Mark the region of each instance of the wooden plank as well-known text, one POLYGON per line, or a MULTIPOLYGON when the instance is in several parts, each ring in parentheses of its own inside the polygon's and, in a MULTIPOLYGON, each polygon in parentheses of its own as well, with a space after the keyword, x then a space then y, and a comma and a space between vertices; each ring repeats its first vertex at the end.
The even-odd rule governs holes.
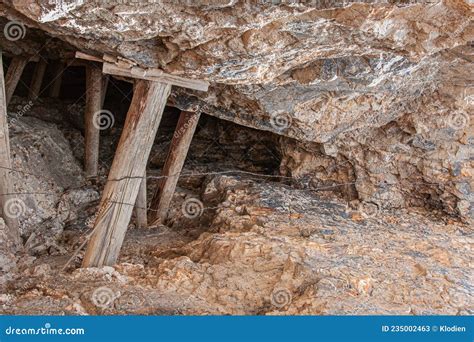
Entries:
POLYGON ((152 199, 149 216, 153 225, 161 223, 166 219, 169 207, 181 172, 195 131, 200 117, 200 113, 187 112, 182 111, 174 134, 165 164, 162 171, 162 177, 158 187, 152 199))
POLYGON ((28 62, 28 57, 17 56, 12 59, 5 77, 5 90, 6 96, 5 94, 6 105, 8 106, 20 79, 25 67, 28 62))
POLYGON ((65 65, 62 61, 57 61, 57 62, 54 69, 53 78, 54 78, 50 87, 49 92, 49 97, 53 98, 57 98, 60 96, 60 92, 62 84, 62 76, 65 69, 65 65))
POLYGON ((104 62, 103 65, 103 73, 108 74, 140 79, 164 83, 166 83, 177 86, 192 89, 203 91, 208 91, 209 83, 205 81, 185 78, 165 73, 158 69, 144 69, 137 67, 130 68, 130 69, 118 67, 118 66, 112 63, 104 62))
POLYGON ((21 242, 18 219, 13 211, 10 209, 15 202, 15 197, 13 194, 13 188, 11 180, 11 166, 9 136, 7 118, 7 112, 5 86, 3 67, 2 55, 0 51, 0 212, 8 228, 8 234, 12 241, 18 246, 21 242), (13 212, 9 214, 10 210, 13 212))
POLYGON ((146 172, 141 182, 135 206, 135 211, 136 221, 137 227, 142 228, 147 228, 147 187, 146 172))
POLYGON ((39 62, 36 65, 30 85, 28 97, 29 99, 34 101, 37 100, 41 92, 41 87, 46 69, 47 65, 47 62, 42 57, 39 62))
POLYGON ((111 55, 105 54, 103 56, 103 61, 111 63, 116 63, 117 61, 117 57, 111 55))
POLYGON ((186 88, 204 91, 208 91, 209 83, 205 81, 185 78, 165 73, 162 70, 154 68, 144 69, 137 66, 135 62, 129 60, 121 57, 117 57, 105 54, 102 59, 100 58, 77 51, 76 54, 76 58, 99 62, 104 62, 103 70, 104 74, 110 74, 116 76, 135 78, 157 82, 166 83, 186 88))
POLYGON ((103 193, 97 218, 94 226, 94 230, 87 248, 83 262, 83 267, 100 267, 106 265, 113 265, 118 257, 138 194, 141 181, 146 169, 147 162, 171 87, 169 84, 139 80, 136 84, 134 94, 108 178, 103 193))
POLYGON ((103 99, 102 93, 103 81, 101 69, 96 65, 90 65, 86 67, 86 104, 84 120, 85 118, 85 160, 84 164, 86 176, 88 179, 97 178, 98 174, 99 146, 100 134, 99 117, 103 99))
POLYGON ((99 62, 103 62, 103 59, 99 57, 94 56, 78 51, 75 54, 75 58, 79 59, 90 60, 88 61, 99 62))

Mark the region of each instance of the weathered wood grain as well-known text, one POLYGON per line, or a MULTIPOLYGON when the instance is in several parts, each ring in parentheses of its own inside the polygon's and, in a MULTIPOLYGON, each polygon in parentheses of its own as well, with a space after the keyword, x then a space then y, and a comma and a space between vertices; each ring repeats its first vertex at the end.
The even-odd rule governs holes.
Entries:
POLYGON ((147 226, 147 187, 146 172, 140 184, 140 186, 135 206, 136 223, 139 228, 146 228, 147 226))
POLYGON ((34 101, 38 98, 41 93, 41 88, 43 81, 47 65, 47 61, 42 58, 40 58, 39 62, 36 64, 31 81, 29 89, 28 98, 33 101, 34 101))
POLYGON ((162 83, 137 80, 132 101, 112 165, 107 182, 104 189, 97 218, 94 226, 94 230, 88 245, 83 262, 84 267, 111 265, 115 264, 119 254, 138 194, 142 178, 146 170, 146 165, 167 99, 170 93, 171 85, 162 83))
POLYGON ((6 105, 8 106, 14 93, 23 72, 28 62, 28 57, 17 56, 12 58, 7 73, 5 77, 5 97, 6 105))
POLYGON ((98 174, 99 147, 100 139, 100 128, 98 120, 99 119, 103 98, 102 94, 103 84, 102 73, 100 67, 93 65, 86 66, 86 104, 84 120, 85 118, 85 160, 84 164, 86 176, 88 178, 96 178, 98 174))
POLYGON ((172 140, 166 161, 162 171, 162 178, 152 200, 149 215, 151 224, 158 224, 166 219, 167 213, 182 169, 195 131, 200 117, 200 113, 187 112, 182 111, 172 140))

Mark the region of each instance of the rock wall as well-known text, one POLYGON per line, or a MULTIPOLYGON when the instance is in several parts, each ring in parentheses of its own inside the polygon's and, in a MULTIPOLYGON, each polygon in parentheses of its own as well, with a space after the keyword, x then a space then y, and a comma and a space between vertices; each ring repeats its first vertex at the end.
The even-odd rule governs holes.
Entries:
MULTIPOLYGON (((74 221, 85 206, 99 199, 99 194, 93 187, 87 186, 80 162, 74 157, 70 143, 56 124, 36 119, 34 115, 42 117, 45 109, 40 106, 33 107, 31 101, 20 100, 13 103, 9 112, 9 127, 11 150, 13 187, 18 198, 6 208, 6 215, 12 215, 20 220, 20 228, 25 244, 26 250, 33 254, 43 253, 49 249, 58 248, 56 241, 61 234, 66 223, 74 221)), ((65 114, 51 107, 49 111, 57 120, 65 114)))
MULTIPOLYGON (((278 6, 271 1, 230 0, 214 1, 153 1, 142 3, 131 1, 84 1, 6 0, 0 7, 0 13, 10 20, 24 25, 25 37, 19 40, 14 53, 31 47, 18 48, 31 31, 40 30, 78 49, 98 55, 109 53, 133 60, 143 67, 158 67, 170 73, 209 80, 212 85, 207 94, 175 88, 171 100, 181 109, 202 108, 206 113, 247 126, 276 133, 296 140, 282 147, 284 157, 281 170, 290 175, 308 174, 319 183, 328 182, 351 183, 352 189, 344 190, 350 199, 355 197, 389 207, 420 205, 438 208, 450 214, 469 219, 474 217, 472 163, 474 89, 472 83, 474 26, 472 22, 473 2, 458 0, 434 1, 346 2, 281 2, 278 6), (319 170, 329 163, 338 170, 325 170, 323 176, 319 170), (319 144, 316 154, 307 142, 319 144)), ((6 36, 1 45, 10 51, 12 43, 6 36)))

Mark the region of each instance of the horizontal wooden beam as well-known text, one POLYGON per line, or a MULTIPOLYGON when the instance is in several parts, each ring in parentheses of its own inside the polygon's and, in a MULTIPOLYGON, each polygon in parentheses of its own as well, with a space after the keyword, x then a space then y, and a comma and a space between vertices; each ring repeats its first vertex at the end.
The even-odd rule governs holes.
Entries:
POLYGON ((103 62, 103 59, 98 57, 93 56, 88 54, 82 53, 84 52, 77 51, 75 54, 75 58, 79 59, 83 59, 91 61, 99 62, 103 62))
POLYGON ((184 78, 177 76, 165 73, 158 69, 144 69, 137 67, 129 68, 131 69, 122 68, 114 64, 105 62, 103 65, 103 73, 108 74, 140 79, 170 84, 176 86, 197 90, 202 91, 207 91, 209 87, 209 83, 205 81, 184 78))
POLYGON ((105 54, 102 58, 86 54, 78 51, 75 56, 80 59, 103 63, 103 73, 118 76, 164 83, 177 86, 202 91, 207 91, 209 87, 209 82, 201 80, 185 78, 167 73, 159 69, 153 68, 147 68, 147 69, 138 67, 134 62, 126 59, 105 54))

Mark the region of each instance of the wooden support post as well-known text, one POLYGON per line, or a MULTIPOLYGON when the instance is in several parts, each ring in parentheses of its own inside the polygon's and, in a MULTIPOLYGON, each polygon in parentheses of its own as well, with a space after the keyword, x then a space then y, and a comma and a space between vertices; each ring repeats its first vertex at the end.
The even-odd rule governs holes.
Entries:
POLYGON ((137 198, 135 205, 135 211, 137 227, 142 228, 147 228, 147 187, 146 172, 141 182, 137 198))
POLYGON ((162 222, 166 219, 167 214, 180 174, 186 158, 187 153, 199 119, 200 113, 187 112, 183 111, 180 116, 171 144, 165 164, 162 171, 162 178, 152 200, 150 210, 149 216, 151 224, 158 224, 162 222))
POLYGON ((28 57, 16 56, 18 57, 13 57, 9 66, 7 73, 5 77, 5 90, 6 96, 5 94, 6 105, 8 106, 20 79, 25 67, 28 62, 28 57))
POLYGON ((55 67, 53 75, 54 78, 50 87, 49 94, 50 98, 58 98, 60 94, 60 91, 62 83, 62 75, 65 69, 65 64, 62 62, 58 62, 55 67))
POLYGON ((102 73, 99 67, 92 65, 86 66, 86 98, 85 121, 85 161, 84 163, 86 178, 96 178, 98 174, 99 147, 100 134, 99 117, 102 106, 103 96, 102 97, 103 84, 102 73))
POLYGON ((12 240, 18 246, 21 242, 18 219, 15 217, 14 213, 8 213, 12 210, 8 209, 14 202, 13 187, 10 178, 11 166, 10 151, 9 136, 7 118, 7 113, 5 87, 3 68, 2 55, 0 51, 0 212, 8 228, 8 234, 12 240))
POLYGON ((146 170, 146 165, 167 99, 170 93, 171 85, 157 82, 138 80, 135 89, 132 101, 112 165, 107 182, 104 189, 97 218, 94 226, 94 230, 87 248, 83 262, 83 267, 100 267, 106 265, 113 265, 117 260, 134 207, 142 178, 146 170))
POLYGON ((45 61, 41 56, 39 61, 36 65, 30 85, 29 94, 28 93, 28 98, 33 101, 37 100, 41 92, 41 88, 44 76, 46 70, 47 64, 46 59, 45 61))
POLYGON ((101 99, 101 109, 102 107, 103 109, 105 100, 108 87, 109 81, 109 75, 102 75, 102 80, 103 80, 102 84, 101 99))

